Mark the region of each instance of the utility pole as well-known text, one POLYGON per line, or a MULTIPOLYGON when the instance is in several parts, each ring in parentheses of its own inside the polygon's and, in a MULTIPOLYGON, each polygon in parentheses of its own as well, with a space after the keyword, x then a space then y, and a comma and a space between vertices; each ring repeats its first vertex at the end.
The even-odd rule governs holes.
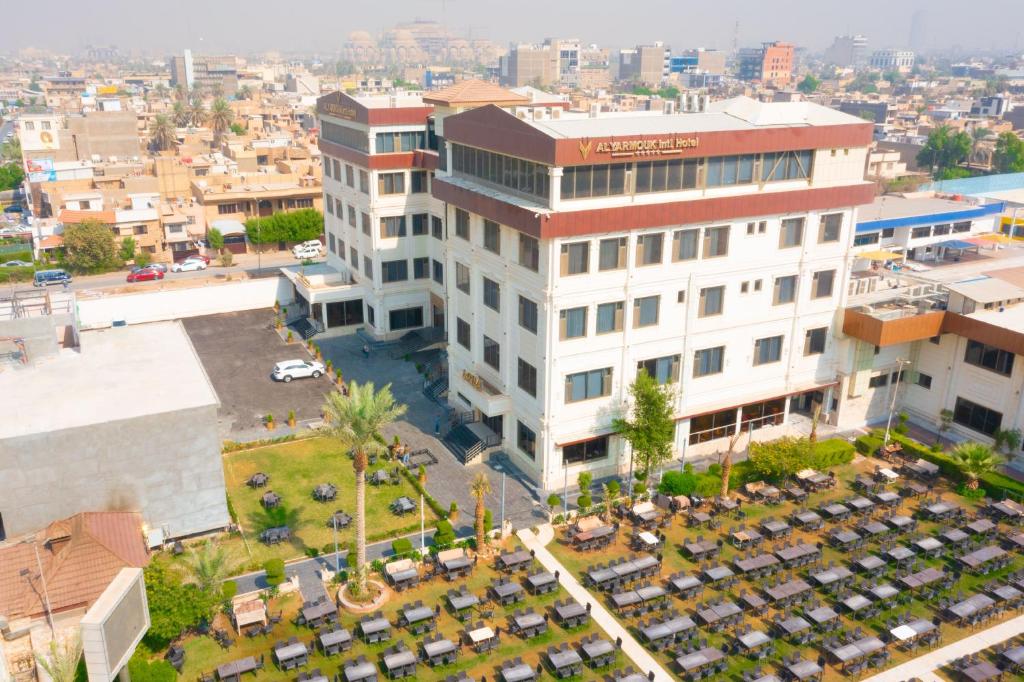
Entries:
POLYGON ((895 408, 897 396, 902 377, 903 367, 906 363, 908 365, 912 362, 909 360, 897 359, 898 366, 895 385, 893 387, 883 443, 883 447, 889 444, 891 424, 895 408))

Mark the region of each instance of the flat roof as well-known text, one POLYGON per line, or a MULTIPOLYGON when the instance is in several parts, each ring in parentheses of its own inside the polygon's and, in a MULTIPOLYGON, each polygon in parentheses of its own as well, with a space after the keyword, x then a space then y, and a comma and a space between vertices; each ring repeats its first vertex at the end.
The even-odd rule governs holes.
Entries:
POLYGON ((417 108, 427 106, 424 102, 422 94, 396 93, 398 94, 361 94, 352 95, 350 96, 360 104, 369 109, 404 108, 417 108))
POLYGON ((1024 305, 1019 304, 1004 308, 1001 312, 999 309, 983 310, 978 310, 965 316, 966 317, 990 324, 1011 331, 1024 334, 1024 305))
POLYGON ((947 284, 948 289, 978 303, 991 303, 1024 297, 1024 288, 1019 287, 1003 279, 991 277, 985 277, 966 281, 947 284))
POLYGON ((0 435, 0 439, 24 436, 219 404, 218 398, 182 324, 175 322, 160 322, 81 332, 79 351, 64 350, 52 360, 42 360, 35 366, 0 373, 0 435))
POLYGON ((862 207, 858 210, 857 232, 872 231, 890 227, 902 227, 940 222, 950 222, 1001 213, 1004 205, 998 202, 986 204, 958 201, 932 196, 908 197, 897 195, 885 195, 876 198, 870 205, 862 207))

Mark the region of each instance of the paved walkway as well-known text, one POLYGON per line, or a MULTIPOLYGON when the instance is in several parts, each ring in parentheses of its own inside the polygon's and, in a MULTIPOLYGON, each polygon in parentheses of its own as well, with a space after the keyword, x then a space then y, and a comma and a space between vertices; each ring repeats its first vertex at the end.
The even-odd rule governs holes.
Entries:
POLYGON ((578 603, 591 605, 591 614, 594 620, 613 639, 622 639, 622 650, 639 670, 654 673, 651 679, 657 682, 671 682, 675 679, 663 668, 603 606, 598 599, 594 598, 564 566, 544 546, 554 538, 554 532, 550 524, 544 524, 539 527, 537 536, 530 529, 520 529, 517 534, 528 549, 534 551, 536 557, 549 572, 559 571, 559 582, 578 603))
POLYGON ((924 681, 941 679, 932 672, 946 665, 958 658, 984 650, 1009 639, 1024 631, 1024 616, 1020 616, 964 638, 947 646, 935 650, 869 678, 862 682, 902 682, 916 676, 924 681))

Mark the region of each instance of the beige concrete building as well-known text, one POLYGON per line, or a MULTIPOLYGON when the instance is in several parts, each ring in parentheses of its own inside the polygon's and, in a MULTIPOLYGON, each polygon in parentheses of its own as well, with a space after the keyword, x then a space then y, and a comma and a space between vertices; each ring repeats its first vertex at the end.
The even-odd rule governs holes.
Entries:
POLYGON ((619 54, 619 80, 654 85, 659 85, 666 79, 669 73, 670 57, 670 49, 660 42, 649 45, 641 45, 631 49, 621 50, 619 54))

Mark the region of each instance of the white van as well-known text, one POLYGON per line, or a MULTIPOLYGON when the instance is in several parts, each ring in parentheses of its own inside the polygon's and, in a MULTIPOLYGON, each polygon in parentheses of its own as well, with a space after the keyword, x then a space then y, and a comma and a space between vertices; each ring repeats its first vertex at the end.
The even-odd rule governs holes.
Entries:
POLYGON ((316 258, 320 256, 322 251, 322 246, 320 242, 316 240, 312 240, 295 245, 292 250, 294 257, 301 259, 316 258))

